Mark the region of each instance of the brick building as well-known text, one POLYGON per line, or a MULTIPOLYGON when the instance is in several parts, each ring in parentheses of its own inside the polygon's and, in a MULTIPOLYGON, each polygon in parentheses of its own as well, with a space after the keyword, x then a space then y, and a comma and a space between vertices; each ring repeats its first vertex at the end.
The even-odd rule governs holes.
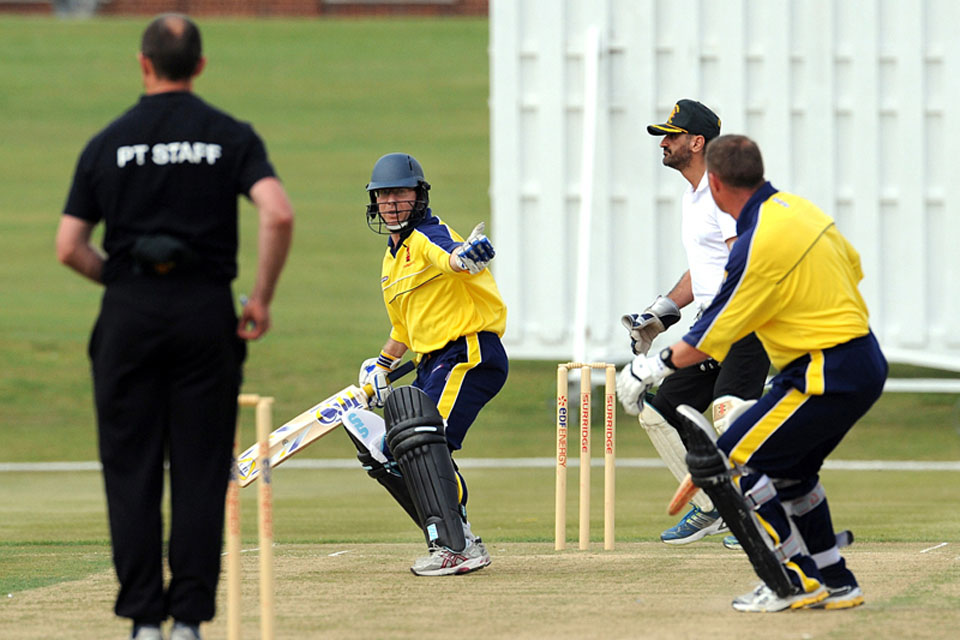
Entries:
POLYGON ((178 12, 193 15, 270 16, 296 16, 307 17, 330 16, 383 16, 396 15, 439 16, 484 16, 488 14, 489 0, 0 0, 0 12, 76 15, 153 15, 165 12, 178 12))

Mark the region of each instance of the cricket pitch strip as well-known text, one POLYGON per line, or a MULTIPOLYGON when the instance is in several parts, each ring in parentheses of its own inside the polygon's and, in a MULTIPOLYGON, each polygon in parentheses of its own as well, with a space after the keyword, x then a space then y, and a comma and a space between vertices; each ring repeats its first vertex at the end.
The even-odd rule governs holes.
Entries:
MULTIPOLYGON (((960 625, 960 544, 939 542, 884 543, 858 542, 844 553, 865 592, 866 604, 855 609, 835 611, 800 610, 769 614, 738 613, 729 606, 733 597, 750 590, 757 581, 742 554, 723 549, 717 536, 680 549, 654 542, 618 542, 616 551, 554 551, 551 543, 486 543, 494 559, 491 566, 469 575, 434 578, 415 577, 408 566, 423 549, 420 544, 276 544, 276 637, 288 639, 356 638, 449 638, 452 628, 463 638, 539 639, 544 638, 648 638, 763 637, 769 640, 811 638, 949 638, 960 625)), ((26 640, 58 638, 82 640, 126 635, 129 625, 111 613, 117 583, 111 570, 79 580, 18 592, 0 600, 0 637, 26 640)), ((244 584, 244 638, 258 638, 256 584, 244 584)), ((201 627, 206 640, 226 638, 225 585, 221 580, 217 619, 201 627)), ((255 545, 243 545, 243 569, 254 571, 259 557, 255 545)))

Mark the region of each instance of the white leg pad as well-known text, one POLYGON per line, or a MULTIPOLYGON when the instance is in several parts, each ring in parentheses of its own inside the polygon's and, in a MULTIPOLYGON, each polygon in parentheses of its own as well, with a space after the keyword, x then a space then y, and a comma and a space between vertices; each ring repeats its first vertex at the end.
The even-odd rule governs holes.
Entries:
POLYGON ((757 402, 756 400, 744 400, 735 396, 729 395, 717 397, 712 404, 713 425, 718 435, 722 435, 735 420, 757 402))
MULTIPOLYGON (((676 429, 670 425, 662 415, 648 403, 644 403, 643 409, 638 418, 640 424, 644 429, 661 458, 675 477, 678 483, 684 480, 688 472, 685 460, 686 449, 676 429)), ((690 502, 702 510, 708 512, 714 509, 713 503, 704 491, 698 491, 690 502)))

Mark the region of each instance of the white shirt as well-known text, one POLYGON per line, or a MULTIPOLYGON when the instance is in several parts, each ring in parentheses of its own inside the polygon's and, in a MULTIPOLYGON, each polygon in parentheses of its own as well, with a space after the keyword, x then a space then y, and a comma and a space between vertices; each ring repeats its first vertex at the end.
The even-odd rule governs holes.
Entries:
POLYGON ((709 305, 721 285, 729 252, 726 240, 736 236, 736 220, 730 215, 719 210, 714 202, 710 191, 707 173, 705 172, 697 188, 687 188, 682 197, 682 212, 681 233, 690 272, 694 304, 700 309, 709 305))

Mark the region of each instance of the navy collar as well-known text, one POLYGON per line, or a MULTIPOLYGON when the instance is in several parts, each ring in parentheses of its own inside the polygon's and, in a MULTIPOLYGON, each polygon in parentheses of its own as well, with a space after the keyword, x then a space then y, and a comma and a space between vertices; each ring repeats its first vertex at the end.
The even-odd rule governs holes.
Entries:
POLYGON ((401 232, 398 245, 394 246, 392 236, 388 236, 387 241, 391 254, 395 256, 399 246, 402 246, 407 238, 412 234, 414 230, 428 224, 436 224, 440 221, 433 214, 431 209, 427 208, 424 218, 416 227, 405 229, 401 232))
POLYGON ((742 235, 747 231, 755 226, 760 205, 767 200, 778 191, 768 180, 748 199, 737 218, 737 232, 738 236, 742 235))

